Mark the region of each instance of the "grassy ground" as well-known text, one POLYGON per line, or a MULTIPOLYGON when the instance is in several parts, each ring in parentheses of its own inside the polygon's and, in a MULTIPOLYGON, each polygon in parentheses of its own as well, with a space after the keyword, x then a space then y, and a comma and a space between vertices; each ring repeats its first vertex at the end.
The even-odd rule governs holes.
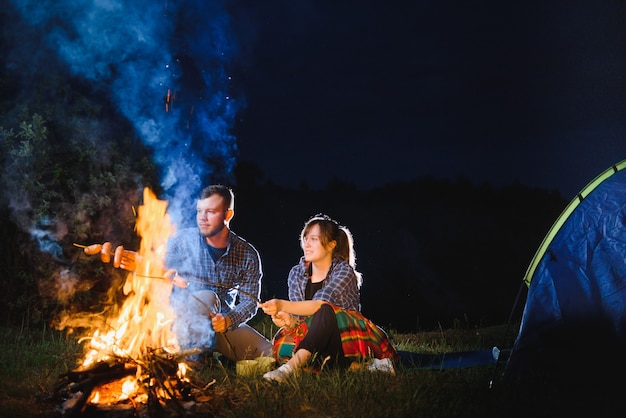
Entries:
MULTIPOLYGON (((331 370, 316 374, 307 373, 281 384, 264 381, 260 376, 246 377, 238 376, 232 367, 214 359, 201 364, 193 364, 189 375, 195 388, 196 402, 177 403, 181 409, 167 407, 161 413, 142 416, 296 417, 531 417, 590 412, 597 416, 617 416, 618 404, 604 393, 590 392, 591 385, 579 388, 568 386, 552 387, 541 381, 511 385, 500 380, 501 373, 492 366, 441 370, 418 370, 399 367, 395 375, 362 371, 351 372, 331 370)), ((61 416, 59 399, 54 398, 53 390, 61 374, 74 369, 83 352, 73 337, 43 328, 36 331, 28 330, 0 329, 0 417, 28 417, 49 418, 61 416)), ((455 329, 409 334, 389 333, 398 349, 427 353, 437 353, 485 349, 503 345, 504 327, 473 329, 460 327, 455 329)), ((263 324, 258 324, 263 333, 274 332, 263 324)))

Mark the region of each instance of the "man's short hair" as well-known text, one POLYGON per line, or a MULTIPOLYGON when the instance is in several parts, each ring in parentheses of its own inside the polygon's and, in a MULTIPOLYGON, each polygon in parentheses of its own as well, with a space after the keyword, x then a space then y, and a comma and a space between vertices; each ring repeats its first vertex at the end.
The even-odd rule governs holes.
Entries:
POLYGON ((228 187, 223 185, 218 184, 216 185, 211 185, 203 189, 200 193, 199 200, 205 199, 215 194, 219 195, 223 198, 225 206, 228 209, 234 210, 234 194, 232 190, 228 187))

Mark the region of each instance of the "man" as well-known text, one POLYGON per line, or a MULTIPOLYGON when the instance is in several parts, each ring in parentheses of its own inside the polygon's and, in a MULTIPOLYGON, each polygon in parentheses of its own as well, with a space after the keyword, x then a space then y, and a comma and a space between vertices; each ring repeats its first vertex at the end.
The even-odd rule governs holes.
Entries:
MULTIPOLYGON (((176 332, 185 335, 184 345, 200 342, 212 345, 207 348, 217 351, 234 361, 262 356, 271 356, 273 344, 253 328, 246 324, 256 313, 261 288, 262 268, 260 257, 256 249, 249 243, 230 230, 229 224, 234 215, 234 195, 231 189, 222 185, 212 185, 202 190, 196 204, 196 217, 197 227, 183 229, 174 234, 168 241, 165 259, 166 275, 178 286, 173 288, 171 301, 177 314, 176 332), (203 313, 216 333, 212 341, 206 339, 212 333, 196 320, 189 322, 185 321, 189 310, 203 313)), ((135 253, 125 250, 120 267, 133 271, 135 253)))

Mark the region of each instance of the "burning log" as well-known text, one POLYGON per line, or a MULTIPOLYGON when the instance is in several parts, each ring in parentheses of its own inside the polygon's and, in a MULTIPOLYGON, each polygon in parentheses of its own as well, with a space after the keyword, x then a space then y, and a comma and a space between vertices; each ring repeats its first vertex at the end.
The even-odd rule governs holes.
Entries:
POLYGON ((55 390, 55 395, 65 400, 62 406, 65 415, 71 417, 80 415, 84 410, 85 405, 92 395, 93 392, 97 387, 125 377, 134 375, 137 371, 137 367, 124 363, 114 363, 100 362, 88 368, 79 368, 68 372, 60 377, 60 381, 55 390))
POLYGON ((99 364, 95 369, 103 369, 100 371, 89 371, 85 373, 75 371, 68 373, 68 380, 70 375, 74 375, 78 378, 74 380, 69 384, 67 389, 72 393, 90 391, 98 385, 100 385, 128 376, 134 375, 137 371, 137 367, 131 366, 127 364, 119 364, 106 368, 106 364, 107 363, 103 363, 105 366, 101 368, 99 364))
POLYGON ((173 409, 177 414, 183 413, 184 409, 180 402, 192 399, 192 385, 179 374, 179 359, 201 352, 194 349, 175 354, 171 354, 155 350, 147 355, 144 360, 120 359, 109 362, 101 361, 89 367, 79 367, 60 376, 60 382, 56 385, 55 394, 57 398, 64 400, 62 404, 63 415, 68 417, 91 416, 94 409, 104 406, 110 408, 117 404, 124 410, 130 409, 126 405, 131 402, 133 409, 145 408, 163 410, 167 408, 173 409), (128 384, 134 388, 126 393, 123 387, 128 384))

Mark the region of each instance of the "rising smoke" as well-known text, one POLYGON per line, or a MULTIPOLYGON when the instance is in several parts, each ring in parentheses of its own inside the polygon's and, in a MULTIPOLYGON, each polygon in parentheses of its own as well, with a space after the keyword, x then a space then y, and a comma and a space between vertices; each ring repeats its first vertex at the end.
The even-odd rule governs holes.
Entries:
POLYGON ((230 32, 228 16, 219 1, 157 1, 141 0, 132 2, 111 0, 84 1, 62 0, 11 0, 14 10, 8 11, 3 31, 6 69, 27 72, 44 68, 52 77, 56 71, 55 64, 87 83, 94 89, 105 93, 121 113, 132 125, 143 142, 154 150, 154 161, 162 169, 161 185, 165 194, 160 197, 170 202, 170 214, 175 224, 186 222, 185 210, 192 208, 198 189, 210 181, 230 179, 237 154, 235 138, 229 133, 239 104, 229 95, 228 64, 237 50, 230 32))

